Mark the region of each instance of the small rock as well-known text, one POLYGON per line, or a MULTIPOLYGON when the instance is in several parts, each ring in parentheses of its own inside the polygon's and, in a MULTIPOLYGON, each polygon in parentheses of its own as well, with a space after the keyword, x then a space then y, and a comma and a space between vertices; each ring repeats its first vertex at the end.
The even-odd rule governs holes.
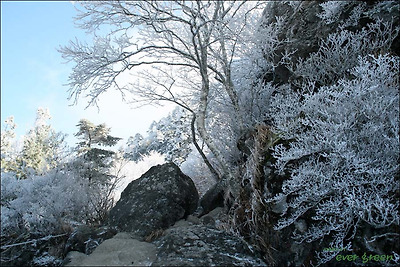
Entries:
POLYGON ((195 216, 191 215, 189 215, 186 220, 189 222, 193 223, 194 224, 200 224, 201 222, 199 218, 195 216))
POLYGON ((202 215, 206 214, 218 207, 224 207, 224 193, 223 186, 221 182, 218 182, 218 183, 211 187, 204 195, 201 199, 200 201, 200 205, 202 209, 201 214, 202 215))

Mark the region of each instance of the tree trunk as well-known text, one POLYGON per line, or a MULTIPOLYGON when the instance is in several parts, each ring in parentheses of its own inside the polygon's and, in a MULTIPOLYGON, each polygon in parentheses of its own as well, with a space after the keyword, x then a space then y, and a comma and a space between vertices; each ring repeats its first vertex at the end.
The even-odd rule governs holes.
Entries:
POLYGON ((228 169, 228 164, 225 158, 221 152, 217 147, 212 139, 208 133, 206 127, 206 114, 208 103, 209 87, 209 83, 208 76, 204 74, 203 81, 200 99, 200 103, 198 108, 197 117, 198 118, 197 123, 197 128, 200 135, 203 140, 207 146, 216 158, 223 172, 219 177, 219 180, 223 179, 223 177, 230 176, 228 169))
POLYGON ((192 112, 192 118, 191 125, 192 141, 203 160, 209 169, 217 183, 220 179, 220 176, 213 166, 211 164, 208 159, 204 153, 202 149, 198 144, 196 138, 195 126, 196 116, 194 112, 192 112))

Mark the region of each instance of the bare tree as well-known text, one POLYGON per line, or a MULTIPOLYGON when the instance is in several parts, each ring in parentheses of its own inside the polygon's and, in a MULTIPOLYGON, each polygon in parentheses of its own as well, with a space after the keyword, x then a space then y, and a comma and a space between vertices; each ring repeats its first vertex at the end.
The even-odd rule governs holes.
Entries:
POLYGON ((59 49, 65 59, 76 63, 70 76, 70 98, 77 100, 84 91, 90 99, 89 105, 96 105, 99 96, 110 88, 119 90, 126 101, 128 95, 133 97, 133 103, 156 104, 162 101, 170 101, 188 110, 193 114, 192 131, 194 144, 211 170, 219 179, 231 175, 226 159, 211 137, 210 132, 206 127, 210 90, 218 90, 227 95, 236 119, 238 132, 244 129, 244 125, 237 94, 232 78, 232 64, 235 59, 240 57, 246 48, 245 36, 256 28, 257 22, 266 1, 130 1, 126 2, 120 1, 98 2, 80 2, 82 8, 76 19, 79 26, 85 29, 95 37, 92 45, 82 43, 77 40, 59 49), (218 161, 220 172, 216 171, 208 161, 195 139, 194 124, 200 136, 218 161), (145 85, 137 78, 135 83, 122 83, 126 73, 147 79, 145 85), (97 36, 98 30, 104 26, 111 31, 104 37, 97 36))

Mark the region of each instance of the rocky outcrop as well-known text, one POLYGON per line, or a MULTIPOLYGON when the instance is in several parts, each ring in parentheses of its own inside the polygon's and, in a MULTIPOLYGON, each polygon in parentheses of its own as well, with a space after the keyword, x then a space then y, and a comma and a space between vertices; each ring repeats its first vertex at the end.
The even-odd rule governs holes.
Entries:
POLYGON ((149 238, 144 241, 137 240, 131 233, 121 232, 100 244, 90 255, 75 251, 70 251, 64 261, 64 266, 126 266, 130 265, 139 266, 246 266, 267 266, 254 251, 250 246, 241 239, 221 229, 221 224, 220 220, 223 215, 223 208, 218 208, 199 218, 191 215, 185 220, 178 221, 172 226, 165 230, 158 231, 156 235, 152 235, 152 239, 149 238))
POLYGON ((204 225, 186 225, 184 224, 168 229, 164 235, 159 239, 155 243, 158 249, 157 258, 153 265, 158 266, 162 265, 165 266, 266 266, 266 264, 255 255, 252 250, 243 240, 224 231, 208 227, 204 225))
MULTIPOLYGON (((392 1, 270 1, 264 12, 260 31, 271 32, 277 35, 264 34, 265 42, 264 58, 270 63, 260 75, 264 82, 274 84, 277 92, 291 90, 300 92, 309 77, 323 77, 319 79, 315 78, 315 91, 324 90, 324 86, 336 84, 339 79, 347 79, 351 69, 356 66, 358 56, 372 55, 377 56, 384 53, 398 55, 400 41, 398 33, 399 19, 399 3, 392 1), (364 44, 359 47, 351 43, 350 38, 342 42, 338 51, 346 50, 343 57, 333 57, 335 62, 323 70, 330 74, 311 76, 324 68, 325 61, 329 61, 334 53, 329 53, 327 37, 338 32, 343 32, 351 36, 373 29, 370 23, 379 22, 380 31, 387 28, 382 23, 393 26, 388 30, 391 34, 380 35, 372 31, 369 36, 363 39, 364 44), (368 45, 380 38, 387 41, 385 49, 380 50, 368 45), (270 42, 276 42, 276 46, 268 46, 270 42), (324 9, 322 2, 328 2, 324 9), (277 37, 272 40, 271 36, 277 37)), ((316 253, 329 246, 333 236, 332 232, 323 239, 310 243, 304 242, 298 245, 293 238, 293 233, 303 234, 317 224, 314 218, 315 210, 310 209, 307 213, 299 217, 294 223, 279 231, 274 229, 284 215, 292 211, 287 209, 293 199, 291 195, 273 203, 265 202, 271 195, 276 196, 282 193, 283 182, 290 177, 290 170, 281 176, 275 168, 275 160, 271 150, 263 151, 266 145, 257 146, 257 141, 261 140, 255 130, 251 129, 239 138, 237 146, 243 155, 243 163, 239 167, 241 180, 239 194, 235 195, 236 201, 231 221, 243 238, 268 255, 269 262, 277 266, 294 266, 313 265, 316 261, 316 253)), ((360 223, 351 246, 357 250, 377 255, 389 254, 398 249, 399 240, 385 238, 386 245, 380 244, 374 237, 385 236, 385 232, 398 232, 398 229, 385 229, 380 232, 376 229, 370 229, 360 223), (377 244, 379 249, 372 248, 371 242, 377 244)), ((329 261, 329 266, 349 266, 349 262, 333 260, 329 261)), ((272 111, 264 121, 267 126, 276 122, 272 111)), ((285 147, 290 147, 293 140, 278 140, 285 147)), ((288 164, 296 166, 302 162, 302 158, 288 164)), ((306 115, 301 113, 297 116, 301 118, 306 115)))
POLYGON ((138 179, 130 183, 122 193, 120 199, 115 206, 110 212, 108 224, 116 227, 121 231, 130 232, 139 239, 143 240, 157 231, 161 229, 166 229, 180 219, 185 218, 196 210, 199 198, 198 193, 193 182, 188 176, 184 175, 178 167, 173 162, 153 167, 138 179))

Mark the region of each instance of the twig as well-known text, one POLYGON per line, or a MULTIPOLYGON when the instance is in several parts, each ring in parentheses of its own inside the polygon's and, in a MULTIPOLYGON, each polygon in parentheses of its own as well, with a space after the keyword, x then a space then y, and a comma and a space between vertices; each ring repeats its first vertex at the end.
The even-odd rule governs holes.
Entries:
POLYGON ((50 240, 48 239, 59 237, 69 235, 67 234, 61 234, 59 235, 51 236, 51 235, 41 238, 24 242, 12 244, 10 245, 5 245, 0 247, 0 249, 6 249, 11 247, 20 246, 18 245, 23 245, 27 244, 32 243, 43 240, 50 240))

